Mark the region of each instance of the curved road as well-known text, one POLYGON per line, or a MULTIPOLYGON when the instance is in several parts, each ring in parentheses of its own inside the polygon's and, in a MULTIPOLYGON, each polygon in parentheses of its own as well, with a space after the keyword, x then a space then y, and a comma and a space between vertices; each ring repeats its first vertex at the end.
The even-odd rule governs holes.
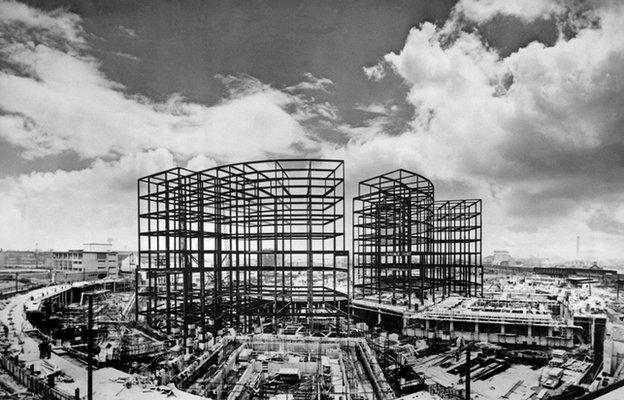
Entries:
MULTIPOLYGON (((41 301, 47 297, 63 291, 73 286, 78 287, 90 282, 77 282, 72 284, 62 284, 38 289, 1 301, 5 305, 0 312, 0 322, 10 328, 9 336, 14 340, 11 350, 19 354, 19 359, 25 361, 28 367, 33 363, 35 370, 41 370, 41 361, 39 357, 38 340, 24 333, 33 328, 26 318, 25 310, 32 309, 38 309, 41 301)), ((122 381, 132 379, 131 375, 113 368, 103 368, 94 371, 93 383, 94 389, 94 400, 106 400, 110 399, 129 400, 152 400, 167 399, 166 394, 153 388, 152 390, 145 389, 135 383, 129 388, 125 387, 122 381)), ((73 360, 57 355, 54 347, 51 357, 48 361, 62 370, 64 374, 70 376, 75 382, 57 382, 57 388, 73 395, 76 388, 80 390, 81 398, 86 398, 87 380, 86 366, 73 360)), ((203 398, 172 388, 176 399, 187 400, 198 400, 203 398)))

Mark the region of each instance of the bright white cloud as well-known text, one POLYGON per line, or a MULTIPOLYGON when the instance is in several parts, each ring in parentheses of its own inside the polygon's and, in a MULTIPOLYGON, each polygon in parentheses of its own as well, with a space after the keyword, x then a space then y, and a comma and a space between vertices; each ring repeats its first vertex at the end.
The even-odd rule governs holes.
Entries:
POLYGON ((175 160, 169 151, 161 149, 151 151, 128 154, 113 162, 95 161, 89 168, 78 171, 61 171, 43 173, 35 172, 30 174, 0 179, 0 228, 0 247, 33 248, 36 242, 44 248, 64 248, 71 246, 79 248, 85 242, 103 240, 109 237, 114 238, 116 245, 133 246, 136 241, 136 200, 137 178, 154 172, 173 167, 175 160))
POLYGON ((330 93, 332 88, 334 84, 330 79, 326 78, 318 78, 308 72, 304 74, 305 80, 295 85, 285 88, 285 91, 290 92, 294 92, 311 90, 320 91, 327 93, 330 93))
POLYGON ((384 115, 388 113, 388 110, 384 104, 376 103, 377 102, 366 105, 360 105, 355 108, 355 109, 363 111, 374 114, 377 114, 384 115))
POLYGON ((80 30, 76 29, 79 23, 80 19, 77 15, 60 11, 49 13, 45 13, 15 1, 2 1, 0 4, 0 25, 5 25, 18 23, 30 28, 42 29, 56 36, 60 36, 76 44, 84 42, 80 30))
POLYGON ((194 157, 187 162, 186 168, 195 171, 199 171, 211 168, 217 166, 217 163, 212 159, 202 154, 201 154, 194 157))
POLYGON ((371 66, 367 67, 363 67, 363 71, 368 78, 372 80, 377 81, 381 80, 385 75, 386 73, 384 68, 382 64, 378 64, 371 66))
POLYGON ((24 122, 19 131, 2 129, 0 134, 13 143, 26 149, 26 157, 36 157, 72 150, 84 157, 90 158, 142 149, 161 147, 167 148, 178 154, 191 156, 204 153, 223 158, 257 158, 268 152, 292 152, 292 146, 308 149, 314 145, 304 128, 284 108, 290 106, 310 112, 306 102, 295 96, 286 94, 266 85, 258 85, 223 101, 212 107, 187 102, 179 97, 172 97, 167 103, 155 103, 143 97, 126 95, 121 85, 107 79, 99 70, 95 60, 68 53, 42 45, 17 44, 9 51, 8 60, 24 67, 32 76, 21 76, 5 72, 0 74, 0 109, 10 113, 12 122, 3 122, 15 126, 15 118, 21 118, 24 122))
POLYGON ((596 255, 611 255, 622 243, 624 191, 621 186, 624 114, 624 9, 615 3, 595 2, 593 12, 571 13, 558 2, 534 1, 502 2, 461 0, 444 27, 427 23, 412 29, 401 52, 387 54, 378 65, 363 68, 369 79, 379 80, 392 71, 401 77, 409 88, 406 99, 416 110, 410 126, 401 134, 390 135, 385 131, 394 111, 376 102, 360 109, 381 114, 353 126, 342 121, 336 106, 309 94, 323 96, 332 91, 334 82, 308 74, 303 82, 280 90, 248 76, 221 76, 229 95, 211 108, 174 95, 162 103, 131 93, 101 73, 97 60, 84 55, 80 18, 66 13, 44 14, 17 3, 0 2, 0 24, 13 30, 16 21, 56 40, 22 41, 16 32, 0 39, 2 57, 13 67, 0 73, 0 136, 24 149, 24 155, 31 158, 71 151, 94 161, 89 168, 79 171, 32 174, 2 179, 0 185, 0 243, 31 248, 34 241, 65 247, 65 236, 76 243, 114 237, 117 242, 134 244, 134 198, 136 177, 181 163, 192 169, 210 168, 217 163, 284 155, 292 156, 315 155, 346 159, 349 190, 360 179, 402 166, 432 178, 440 192, 461 196, 484 197, 485 251, 506 247, 517 254, 531 253, 549 241, 552 253, 573 252, 575 236, 581 234, 596 255), (560 19, 571 17, 575 36, 562 35, 551 48, 535 42, 504 58, 485 44, 477 31, 463 29, 462 21, 485 22, 502 13, 527 21, 555 15, 560 19), (322 140, 311 126, 343 133, 349 140, 348 145, 322 140), (583 21, 589 15, 596 24, 583 21))
POLYGON ((16 146, 22 147, 27 159, 73 151, 88 159, 142 150, 166 147, 179 157, 188 158, 203 154, 225 160, 236 160, 262 157, 267 154, 299 154, 316 151, 316 140, 301 123, 314 119, 336 119, 336 109, 327 103, 319 103, 305 91, 318 90, 328 92, 333 83, 328 79, 305 74, 305 81, 282 92, 249 76, 220 76, 230 95, 212 107, 190 102, 174 94, 168 101, 159 103, 140 95, 127 93, 123 85, 111 80, 100 71, 98 61, 83 54, 83 33, 78 15, 60 12, 46 14, 17 3, 0 1, 0 24, 3 29, 12 33, 0 38, 1 55, 10 68, 0 72, 0 135, 16 146), (34 31, 39 36, 36 42, 28 40, 34 31))
POLYGON ((491 0, 461 0, 455 5, 455 10, 469 20, 476 22, 484 22, 489 20, 498 15, 513 16, 527 22, 540 18, 545 19, 564 12, 564 2, 560 0, 515 0, 511 1, 491 0))
MULTIPOLYGON (((477 193, 485 198, 486 248, 505 247, 522 254, 538 249, 552 237, 561 237, 552 246, 552 252, 567 252, 567 235, 571 244, 577 234, 600 239, 595 241, 598 253, 614 255, 613 239, 624 245, 624 236, 615 239, 596 229, 595 222, 607 220, 604 215, 591 219, 585 210, 598 202, 608 208, 624 199, 624 191, 619 183, 624 173, 621 156, 623 150, 624 92, 624 10, 621 5, 605 2, 592 11, 590 17, 599 20, 598 25, 573 20, 579 31, 571 39, 563 35, 551 48, 535 42, 504 58, 487 46, 476 31, 464 31, 459 15, 468 13, 471 20, 486 21, 496 14, 513 15, 527 21, 553 13, 562 13, 557 2, 515 2, 461 1, 443 28, 427 22, 411 31, 402 50, 387 55, 375 70, 393 69, 409 86, 407 100, 416 107, 411 132, 393 137, 378 133, 353 136, 345 154, 351 165, 357 164, 356 171, 375 158, 377 170, 381 165, 410 167, 440 182, 465 182, 478 189, 477 193)), ((620 232, 617 216, 610 215, 613 220, 609 233, 620 232)), ((571 12, 574 18, 583 18, 589 15, 571 12)))
POLYGON ((330 90, 331 81, 308 74, 296 94, 278 90, 249 76, 220 76, 230 94, 213 107, 191 102, 175 94, 164 102, 155 102, 144 96, 128 93, 124 86, 110 79, 101 72, 98 60, 85 55, 86 44, 80 18, 68 12, 44 13, 18 3, 0 1, 0 28, 5 35, 0 36, 0 52, 5 68, 0 71, 0 136, 23 151, 23 157, 32 158, 58 155, 65 152, 74 152, 84 159, 94 160, 90 167, 79 171, 61 171, 9 177, 0 181, 0 218, 3 222, 0 232, 0 247, 32 247, 36 240, 43 246, 61 246, 112 237, 119 243, 133 245, 135 210, 131 205, 135 203, 136 178, 172 166, 176 161, 196 170, 214 166, 216 159, 225 162, 262 158, 268 155, 300 155, 313 153, 319 148, 318 141, 304 126, 309 120, 336 120, 335 109, 327 103, 318 103, 306 95, 306 90, 330 90))

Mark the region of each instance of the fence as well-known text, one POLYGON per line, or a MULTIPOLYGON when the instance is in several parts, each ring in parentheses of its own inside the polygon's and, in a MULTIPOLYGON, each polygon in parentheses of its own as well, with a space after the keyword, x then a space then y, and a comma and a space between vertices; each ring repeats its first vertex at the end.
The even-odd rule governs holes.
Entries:
POLYGON ((41 396, 45 399, 56 400, 79 400, 79 394, 71 395, 58 389, 50 387, 44 380, 38 377, 30 370, 21 366, 10 358, 4 355, 0 355, 0 366, 4 369, 19 382, 25 386, 30 391, 41 396))

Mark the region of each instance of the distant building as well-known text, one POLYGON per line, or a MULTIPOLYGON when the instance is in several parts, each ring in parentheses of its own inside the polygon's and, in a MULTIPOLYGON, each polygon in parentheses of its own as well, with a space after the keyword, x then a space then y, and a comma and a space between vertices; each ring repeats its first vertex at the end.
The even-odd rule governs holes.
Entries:
POLYGON ((281 267, 283 265, 282 260, 282 256, 278 253, 273 251, 273 249, 264 249, 261 255, 261 261, 263 267, 274 267, 276 266, 281 267))
POLYGON ((534 257, 527 257, 523 258, 515 258, 516 264, 521 263, 526 266, 540 266, 544 265, 547 261, 548 260, 544 258, 534 257))
POLYGON ((125 251, 121 251, 117 253, 118 259, 119 273, 129 273, 134 272, 135 268, 136 268, 135 261, 137 258, 134 252, 125 251))
POLYGON ((534 272, 539 274, 553 276, 561 278, 568 278, 572 276, 593 278, 599 281, 616 280, 617 278, 617 270, 609 270, 597 267, 598 268, 581 268, 567 267, 564 265, 558 265, 553 267, 535 267, 534 272))
POLYGON ((510 265, 512 261, 512 257, 508 251, 494 251, 493 257, 492 260, 492 265, 510 265))
MULTIPOLYGON (((407 321, 407 325, 403 330, 403 334, 417 338, 438 339, 453 341, 460 339, 467 341, 485 342, 523 346, 535 346, 569 348, 574 348, 574 333, 580 329, 567 315, 570 313, 567 301, 563 295, 531 294, 524 293, 514 294, 506 293, 505 298, 450 297, 436 304, 410 315, 407 321)), ((588 339, 592 344, 591 339, 588 334, 588 339)), ((580 322, 586 323, 586 319, 580 322)))
POLYGON ((10 268, 31 269, 38 268, 49 269, 54 266, 53 257, 51 252, 27 251, 19 251, 8 250, 4 251, 0 251, 0 267, 5 268, 10 268))
POLYGON ((53 252, 54 264, 55 271, 76 272, 82 272, 85 276, 103 278, 109 275, 117 275, 119 268, 118 252, 110 251, 69 250, 64 252, 53 252))

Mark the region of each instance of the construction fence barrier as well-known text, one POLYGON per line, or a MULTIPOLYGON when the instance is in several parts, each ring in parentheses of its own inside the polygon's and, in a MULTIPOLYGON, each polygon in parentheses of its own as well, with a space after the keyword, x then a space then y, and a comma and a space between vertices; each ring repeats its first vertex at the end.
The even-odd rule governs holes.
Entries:
POLYGON ((30 391, 35 394, 40 395, 45 399, 58 400, 79 400, 79 394, 72 395, 56 388, 54 388, 47 384, 44 379, 37 376, 30 370, 21 366, 15 361, 5 355, 0 355, 0 366, 19 382, 25 386, 30 391))

